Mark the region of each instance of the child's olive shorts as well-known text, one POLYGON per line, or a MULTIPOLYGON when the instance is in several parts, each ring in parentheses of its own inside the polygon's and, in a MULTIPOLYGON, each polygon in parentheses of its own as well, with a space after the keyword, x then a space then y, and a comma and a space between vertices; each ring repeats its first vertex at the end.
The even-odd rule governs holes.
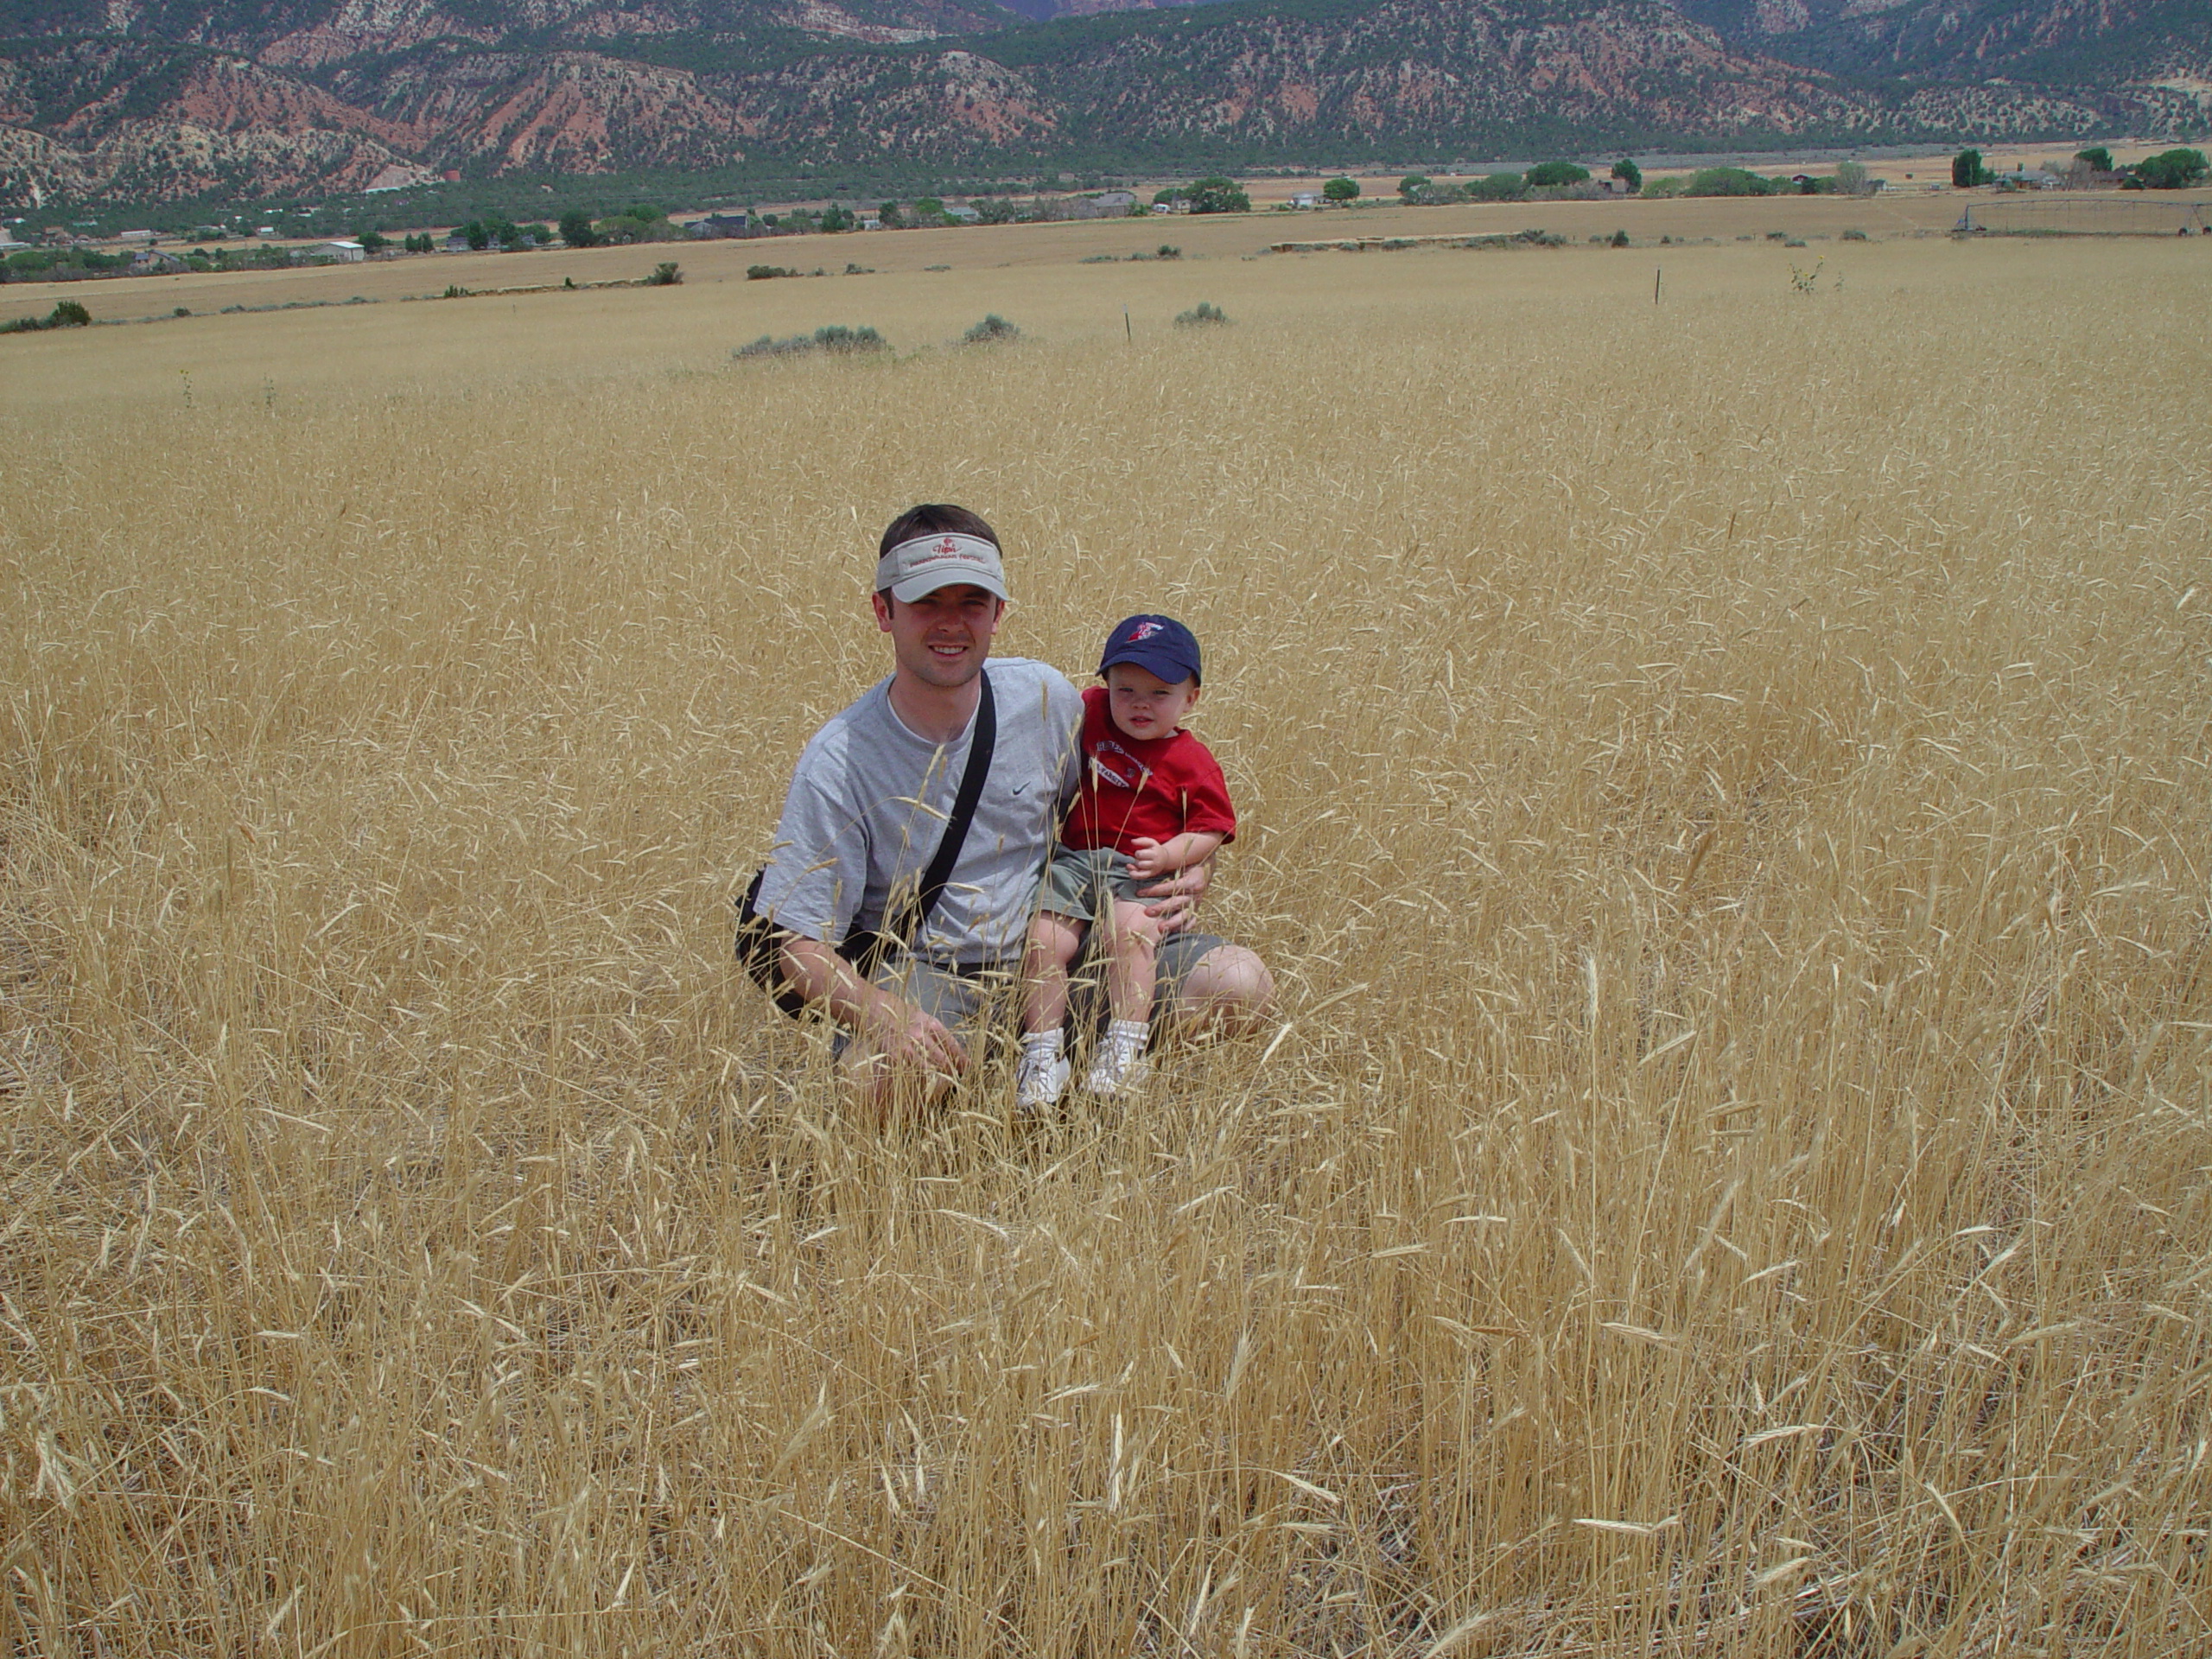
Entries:
POLYGON ((1129 856, 1111 849, 1078 849, 1057 848, 1044 878, 1038 903, 1040 910, 1087 923, 1097 918, 1109 901, 1138 902, 1135 890, 1141 882, 1133 874, 1129 856))

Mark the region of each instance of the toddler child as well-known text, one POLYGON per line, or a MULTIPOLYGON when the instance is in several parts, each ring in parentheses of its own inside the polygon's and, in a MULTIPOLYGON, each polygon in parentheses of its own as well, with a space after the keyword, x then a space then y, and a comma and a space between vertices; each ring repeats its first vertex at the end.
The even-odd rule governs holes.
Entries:
POLYGON ((1098 671, 1106 683, 1085 690, 1079 745, 1083 774, 1079 791, 1047 871, 1027 946, 1025 974, 1028 987, 1015 1096, 1022 1109, 1038 1110, 1058 1101, 1071 1074, 1064 1050, 1069 969, 1094 918, 1103 925, 1110 1023, 1084 1084, 1095 1096, 1115 1096, 1141 1083, 1154 989, 1159 926, 1135 891, 1203 861, 1235 835, 1236 822, 1223 772, 1210 751, 1179 723, 1199 700, 1201 664, 1198 644, 1185 626, 1166 617, 1138 614, 1117 625, 1107 641, 1098 671))

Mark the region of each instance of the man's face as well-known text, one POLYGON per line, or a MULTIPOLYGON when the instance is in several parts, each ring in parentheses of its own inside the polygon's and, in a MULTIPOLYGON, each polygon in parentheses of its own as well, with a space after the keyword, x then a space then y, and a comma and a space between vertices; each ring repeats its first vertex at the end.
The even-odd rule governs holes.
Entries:
POLYGON ((1005 607, 1003 602, 981 587, 958 583, 937 589, 912 601, 897 601, 886 591, 871 596, 880 630, 892 636, 899 671, 927 685, 948 690, 965 685, 981 673, 1005 607))

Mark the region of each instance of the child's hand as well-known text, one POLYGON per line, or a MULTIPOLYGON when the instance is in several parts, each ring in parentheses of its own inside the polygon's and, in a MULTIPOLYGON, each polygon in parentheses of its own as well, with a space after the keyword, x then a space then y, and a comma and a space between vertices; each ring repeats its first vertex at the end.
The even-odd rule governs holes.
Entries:
POLYGON ((1172 873, 1172 868, 1161 842, 1148 837, 1136 837, 1132 839, 1129 856, 1132 873, 1139 878, 1152 879, 1172 873))

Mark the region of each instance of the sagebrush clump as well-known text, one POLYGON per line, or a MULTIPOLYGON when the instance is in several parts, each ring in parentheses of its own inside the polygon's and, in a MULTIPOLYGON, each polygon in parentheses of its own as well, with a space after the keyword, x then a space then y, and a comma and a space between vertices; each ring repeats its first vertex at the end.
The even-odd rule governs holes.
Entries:
POLYGON ((812 353, 856 354, 888 351, 888 343, 874 327, 852 327, 842 325, 830 325, 815 329, 812 334, 779 338, 765 334, 747 345, 733 349, 732 357, 739 359, 797 356, 812 353))

